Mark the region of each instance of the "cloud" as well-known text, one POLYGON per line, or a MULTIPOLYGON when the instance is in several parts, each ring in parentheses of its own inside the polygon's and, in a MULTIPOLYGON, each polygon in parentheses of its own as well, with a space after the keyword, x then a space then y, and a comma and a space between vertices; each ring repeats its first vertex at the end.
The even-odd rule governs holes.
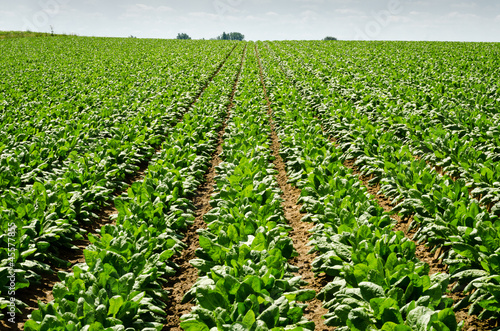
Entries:
POLYGON ((316 21, 318 20, 320 16, 314 11, 310 10, 307 10, 300 13, 301 21, 303 23, 307 23, 312 21, 316 21))
POLYGON ((129 12, 133 13, 134 12, 140 14, 138 13, 150 12, 154 11, 155 12, 169 12, 174 11, 174 9, 170 7, 161 5, 161 6, 156 7, 140 3, 136 4, 126 6, 126 11, 129 12))
POLYGON ((467 9, 476 8, 477 6, 478 5, 474 2, 463 2, 459 3, 455 3, 450 6, 456 8, 467 9))
POLYGON ((389 18, 389 22, 402 23, 409 23, 413 21, 409 18, 410 17, 398 15, 394 15, 390 17, 389 18))
POLYGON ((213 13, 203 12, 192 12, 188 14, 188 16, 193 17, 199 18, 214 19, 218 19, 219 17, 219 15, 213 13))
POLYGON ((324 0, 293 0, 293 2, 303 3, 310 4, 323 4, 324 2, 324 0))
POLYGON ((150 16, 153 14, 157 15, 158 14, 164 14, 168 12, 174 12, 175 10, 170 7, 161 5, 157 7, 141 3, 130 5, 125 5, 125 13, 121 15, 121 18, 142 18, 146 16, 150 16))
POLYGON ((471 13, 466 14, 455 11, 446 15, 447 18, 458 19, 475 19, 479 18, 479 16, 475 14, 471 14, 471 13))
POLYGON ((364 15, 364 13, 358 10, 356 10, 348 8, 343 8, 341 9, 335 9, 334 11, 335 13, 344 14, 360 15, 364 15))
POLYGON ((0 17, 14 17, 18 16, 13 12, 9 11, 0 10, 0 17))

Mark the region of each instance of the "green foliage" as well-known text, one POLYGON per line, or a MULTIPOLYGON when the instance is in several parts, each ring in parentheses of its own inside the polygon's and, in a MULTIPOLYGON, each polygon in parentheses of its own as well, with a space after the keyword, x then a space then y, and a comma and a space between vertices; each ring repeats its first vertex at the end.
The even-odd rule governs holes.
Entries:
MULTIPOLYGON (((75 138, 71 160, 83 161, 79 163, 64 162, 66 167, 57 172, 57 164, 53 164, 49 181, 42 177, 24 190, 4 189, 9 199, 2 199, 2 211, 19 225, 17 231, 21 230, 22 222, 33 220, 22 228, 25 232, 20 243, 20 256, 15 260, 19 287, 28 282, 22 276, 34 278, 36 272, 45 265, 31 262, 41 258, 40 253, 59 247, 64 238, 68 243, 76 231, 65 224, 64 212, 73 217, 75 229, 79 225, 72 204, 77 204, 80 214, 85 203, 93 203, 95 210, 100 201, 110 201, 99 195, 108 181, 123 181, 124 175, 116 179, 111 175, 102 179, 96 187, 82 185, 86 176, 102 176, 97 169, 86 169, 95 162, 121 169, 137 170, 135 154, 149 150, 149 157, 160 141, 160 132, 166 133, 164 147, 152 158, 143 180, 134 182, 123 195, 115 198, 115 205, 118 211, 114 224, 104 225, 97 236, 88 235, 91 245, 84 251, 85 262, 73 267, 73 273, 59 273, 61 281, 53 287, 54 300, 46 304, 41 303, 25 326, 26 330, 91 329, 100 330, 104 328, 154 330, 161 329, 165 318, 165 310, 168 293, 164 289, 166 279, 174 274, 176 266, 170 259, 185 247, 181 232, 193 219, 194 206, 189 199, 202 181, 217 142, 217 132, 222 123, 237 69, 233 64, 238 63, 242 50, 240 46, 226 59, 224 55, 214 57, 229 64, 204 88, 204 94, 195 101, 195 96, 204 86, 189 79, 176 83, 194 87, 193 97, 180 92, 172 94, 173 100, 151 98, 139 111, 130 112, 128 122, 121 123, 120 110, 109 111, 115 125, 102 132, 96 129, 96 134, 103 136, 103 140, 96 140, 97 151, 86 149, 88 160, 78 154, 78 148, 84 150, 87 137, 75 138), (92 153, 110 153, 103 160, 92 153), (134 135, 138 122, 146 126, 134 135), (29 198, 12 194, 29 192, 29 198), (162 102, 174 103, 168 109, 162 102), (80 185, 70 184, 68 177, 80 185), (23 203, 15 204, 17 198, 23 203), (128 141, 135 137, 132 145, 128 141), (44 212, 50 208, 50 215, 44 212), (63 192, 53 193, 62 188, 63 192), (161 125, 159 119, 166 120, 161 125), (129 148, 130 158, 126 157, 129 148), (17 214, 19 219, 11 218, 17 214)), ((89 135, 88 129, 100 126, 83 117, 80 130, 89 135)), ((64 262, 55 255, 47 255, 56 261, 64 262)), ((218 68, 206 65, 208 73, 218 68)), ((65 137, 79 133, 67 130, 65 137)), ((231 51, 234 46, 222 46, 224 50, 231 51)), ((135 40, 130 43, 143 43, 135 40)), ((1 238, 8 239, 3 233, 1 238)), ((22 186, 22 181, 15 184, 22 186)))
POLYGON ((185 40, 190 40, 191 38, 188 34, 184 33, 178 33, 177 37, 176 38, 176 39, 185 40))
MULTIPOLYGON (((425 330, 435 329, 460 330, 452 309, 453 301, 446 296, 449 276, 440 274, 429 276, 429 266, 416 258, 414 243, 405 238, 404 233, 392 231, 392 220, 370 196, 357 177, 343 165, 346 150, 358 157, 358 164, 366 154, 366 158, 381 155, 377 148, 385 145, 386 141, 372 135, 376 124, 366 121, 355 130, 368 133, 360 142, 366 142, 366 147, 357 150, 337 147, 325 137, 317 113, 322 107, 322 100, 310 95, 311 91, 302 80, 296 89, 293 83, 300 80, 291 77, 295 71, 279 70, 278 59, 267 62, 267 89, 277 103, 273 110, 276 128, 281 145, 280 153, 286 163, 289 177, 302 191, 299 201, 303 205, 302 210, 309 213, 304 219, 316 222, 312 236, 313 251, 318 251, 318 256, 313 263, 313 270, 317 273, 325 273, 334 279, 318 295, 328 310, 325 323, 343 330, 372 330, 376 329, 425 330)), ((378 162, 377 165, 385 170, 395 169, 397 162, 378 162)), ((263 57, 273 58, 272 51, 260 47, 263 57)), ((427 185, 433 181, 424 175, 422 185, 427 185)), ((422 197, 415 192, 410 198, 422 197)), ((375 173, 383 177, 384 171, 375 173)), ((357 146, 349 139, 351 146, 357 146)), ((425 205, 432 205, 429 199, 425 205)))
POLYGON ((238 32, 229 32, 231 33, 222 32, 224 33, 220 35, 215 39, 220 40, 232 40, 243 41, 244 39, 244 35, 238 32))
POLYGON ((191 261, 201 276, 184 297, 185 302, 193 300, 196 304, 191 313, 182 316, 181 327, 185 330, 210 330, 214 328, 221 330, 314 330, 314 324, 303 317, 304 304, 300 303, 315 298, 316 292, 300 288, 305 283, 291 272, 297 269, 289 265, 287 260, 296 255, 291 239, 287 235, 290 227, 286 226, 278 187, 274 176, 275 172, 270 162, 272 158, 269 142, 270 127, 266 109, 262 107, 263 89, 259 84, 258 67, 253 50, 248 50, 247 57, 234 100, 235 104, 227 123, 221 157, 223 161, 217 168, 216 191, 211 200, 212 209, 204 216, 207 230, 200 230, 200 248, 196 252, 197 259, 191 261))

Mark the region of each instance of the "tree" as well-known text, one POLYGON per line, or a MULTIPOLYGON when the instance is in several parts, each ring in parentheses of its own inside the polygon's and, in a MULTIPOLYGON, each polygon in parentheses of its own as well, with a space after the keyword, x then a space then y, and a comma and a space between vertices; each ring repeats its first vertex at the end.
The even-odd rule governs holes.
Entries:
POLYGON ((223 32, 223 34, 217 37, 217 40, 236 40, 240 41, 244 40, 244 35, 238 32, 233 32, 227 33, 223 32))
POLYGON ((175 38, 185 40, 190 40, 191 38, 190 36, 185 33, 178 33, 177 37, 175 38))
POLYGON ((330 36, 328 36, 323 39, 324 41, 337 40, 337 38, 330 36))
POLYGON ((234 40, 243 41, 244 39, 244 35, 238 32, 231 32, 230 35, 230 40, 234 40))

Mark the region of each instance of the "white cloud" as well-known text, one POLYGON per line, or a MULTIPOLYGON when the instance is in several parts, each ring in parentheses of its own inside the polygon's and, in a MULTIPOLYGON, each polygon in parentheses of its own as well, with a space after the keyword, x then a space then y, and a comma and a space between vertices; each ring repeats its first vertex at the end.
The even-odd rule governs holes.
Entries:
POLYGON ((478 5, 474 2, 463 2, 459 3, 455 3, 451 5, 451 7, 458 8, 467 9, 476 8, 477 6, 478 5))
POLYGON ((10 11, 6 11, 0 10, 0 17, 16 17, 16 14, 15 13, 10 11))
POLYGON ((479 16, 475 14, 466 14, 455 11, 446 15, 447 18, 458 19, 474 19, 479 18, 479 16))
POLYGON ((157 7, 141 3, 136 4, 123 6, 125 7, 125 13, 121 15, 121 18, 137 18, 150 17, 151 15, 164 14, 168 12, 172 12, 176 11, 173 8, 161 5, 157 7))
POLYGON ((213 13, 203 12, 194 12, 187 14, 192 17, 201 18, 214 19, 218 19, 219 17, 220 16, 213 13))
POLYGON ((129 12, 149 12, 153 11, 158 12, 163 12, 174 11, 174 9, 170 7, 164 6, 160 6, 156 7, 145 4, 139 3, 132 5, 126 6, 126 10, 129 12))
POLYGON ((402 23, 409 23, 413 21, 409 18, 410 17, 398 15, 394 15, 390 17, 389 18, 389 22, 402 23))
POLYGON ((312 4, 323 4, 324 2, 324 0, 293 0, 293 2, 303 3, 312 4))
POLYGON ((364 13, 358 10, 356 10, 348 8, 343 8, 341 9, 335 9, 334 12, 341 14, 345 14, 360 15, 364 15, 364 13))

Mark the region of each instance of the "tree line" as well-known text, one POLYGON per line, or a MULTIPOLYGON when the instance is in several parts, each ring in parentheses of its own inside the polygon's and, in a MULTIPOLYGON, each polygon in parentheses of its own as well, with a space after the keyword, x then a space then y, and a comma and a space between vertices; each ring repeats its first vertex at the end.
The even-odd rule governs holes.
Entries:
MULTIPOLYGON (((211 38, 214 40, 232 40, 243 41, 244 39, 244 35, 238 32, 232 32, 228 33, 224 32, 223 33, 215 38, 211 38)), ((177 37, 175 38, 178 39, 187 40, 192 39, 188 34, 184 33, 178 33, 177 37)))
MULTIPOLYGON (((238 32, 232 32, 228 33, 224 32, 223 33, 215 38, 210 38, 213 40, 234 40, 243 41, 244 39, 244 35, 238 32)), ((186 40, 191 38, 188 34, 184 33, 179 33, 178 32, 177 39, 182 39, 186 40)), ((324 41, 328 41, 337 40, 337 37, 328 36, 323 39, 324 41)))

